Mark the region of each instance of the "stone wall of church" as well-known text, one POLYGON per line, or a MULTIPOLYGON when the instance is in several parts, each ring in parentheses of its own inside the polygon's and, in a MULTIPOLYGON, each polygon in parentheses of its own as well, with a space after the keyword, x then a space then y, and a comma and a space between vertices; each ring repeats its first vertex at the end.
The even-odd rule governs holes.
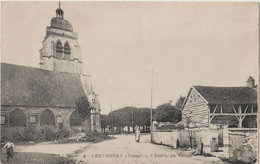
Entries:
POLYGON ((82 73, 83 68, 81 60, 82 60, 81 49, 77 42, 77 33, 65 31, 66 30, 54 29, 56 28, 47 27, 47 32, 45 40, 43 42, 43 46, 40 50, 40 68, 53 71, 65 72, 74 73, 82 73), (64 46, 67 41, 70 47, 70 54, 65 54, 64 51, 64 46), (58 41, 60 42, 63 48, 63 52, 57 52, 56 49, 56 45, 58 41))
POLYGON ((5 126, 6 127, 11 126, 9 121, 10 113, 15 110, 19 109, 20 110, 25 114, 26 126, 34 125, 37 126, 41 126, 41 115, 45 109, 50 110, 54 115, 54 119, 55 125, 53 125, 57 128, 59 128, 59 123, 62 123, 63 127, 61 128, 69 130, 78 131, 84 130, 82 131, 86 132, 90 132, 91 130, 91 122, 90 117, 83 121, 82 127, 78 126, 71 126, 70 123, 70 118, 71 114, 75 111, 75 108, 65 108, 41 107, 28 107, 6 106, 2 106, 1 109, 1 126, 5 126))
POLYGON ((66 129, 70 130, 70 117, 75 108, 65 108, 41 107, 26 107, 8 106, 2 106, 1 111, 1 118, 5 117, 5 123, 0 126, 8 126, 11 124, 7 121, 9 120, 10 113, 16 109, 18 109, 22 111, 25 114, 26 118, 26 126, 33 125, 40 126, 41 122, 40 123, 41 117, 41 115, 44 110, 48 109, 52 112, 53 112, 55 120, 54 119, 55 125, 55 127, 59 128, 59 123, 63 123, 63 128, 66 129))
POLYGON ((100 114, 96 114, 95 121, 96 121, 95 125, 96 123, 96 131, 101 133, 101 119, 100 114))

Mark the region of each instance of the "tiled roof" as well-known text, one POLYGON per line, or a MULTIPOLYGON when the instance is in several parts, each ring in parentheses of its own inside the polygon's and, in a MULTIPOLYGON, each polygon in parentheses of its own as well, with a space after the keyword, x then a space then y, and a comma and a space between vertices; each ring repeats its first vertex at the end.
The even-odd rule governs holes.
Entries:
POLYGON ((221 87, 201 86, 194 86, 194 87, 203 97, 208 103, 213 104, 256 104, 257 102, 257 93, 255 89, 248 87, 221 87))
POLYGON ((79 97, 86 96, 82 86, 79 74, 58 72, 50 71, 37 68, 7 64, 1 63, 1 104, 4 105, 27 106, 48 107, 76 107, 75 102, 79 97))

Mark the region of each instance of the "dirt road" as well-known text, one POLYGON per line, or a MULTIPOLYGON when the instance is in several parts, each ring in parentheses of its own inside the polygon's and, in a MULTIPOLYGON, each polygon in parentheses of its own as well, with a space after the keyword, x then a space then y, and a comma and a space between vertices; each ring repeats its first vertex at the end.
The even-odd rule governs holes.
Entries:
POLYGON ((20 151, 25 152, 41 152, 46 153, 59 154, 65 156, 69 156, 75 159, 80 163, 101 164, 108 164, 112 163, 119 164, 123 163, 124 164, 144 163, 161 164, 167 163, 182 164, 197 164, 212 163, 217 164, 224 163, 218 157, 213 157, 193 156, 191 151, 183 151, 172 149, 169 147, 159 145, 151 144, 149 138, 150 140, 150 135, 142 135, 140 143, 136 143, 133 135, 117 135, 115 139, 93 144, 89 143, 73 144, 40 144, 32 146, 26 147, 20 151))
POLYGON ((191 151, 185 151, 175 150, 165 146, 157 145, 150 143, 150 135, 146 135, 141 137, 140 143, 135 143, 133 134, 126 136, 122 135, 120 136, 115 136, 118 138, 113 140, 107 141, 101 143, 90 145, 90 148, 79 154, 76 158, 79 161, 83 163, 100 164, 108 164, 112 163, 119 164, 123 163, 124 164, 144 163, 161 164, 168 164, 172 163, 177 164, 190 164, 213 163, 224 163, 220 159, 215 157, 211 157, 193 156, 191 151))

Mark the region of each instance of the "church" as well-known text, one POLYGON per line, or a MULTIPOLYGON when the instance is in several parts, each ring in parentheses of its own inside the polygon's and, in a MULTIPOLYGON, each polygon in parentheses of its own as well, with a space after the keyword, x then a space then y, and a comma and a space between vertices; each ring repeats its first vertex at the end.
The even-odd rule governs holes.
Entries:
POLYGON ((64 129, 71 130, 79 129, 83 131, 96 131, 101 132, 100 110, 100 105, 98 95, 93 91, 91 81, 91 76, 83 74, 83 66, 81 48, 77 43, 78 35, 74 30, 70 22, 64 19, 64 11, 59 7, 56 11, 56 17, 51 18, 51 24, 46 29, 46 35, 42 43, 42 47, 40 50, 40 59, 39 68, 38 68, 1 63, 1 127, 24 127, 33 125, 36 126, 41 126, 45 125, 54 126, 58 129, 64 129), (79 116, 76 110, 76 102, 82 98, 87 98, 92 107, 85 120, 80 121, 79 116))

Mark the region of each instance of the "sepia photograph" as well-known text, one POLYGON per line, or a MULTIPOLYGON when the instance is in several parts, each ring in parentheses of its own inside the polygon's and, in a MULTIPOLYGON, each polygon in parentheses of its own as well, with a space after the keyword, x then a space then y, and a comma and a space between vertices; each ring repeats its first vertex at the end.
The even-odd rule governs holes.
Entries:
POLYGON ((258 109, 260 101, 258 97, 260 90, 259 85, 260 73, 259 42, 259 2, 207 2, 141 1, 1 1, 1 163, 6 164, 156 164, 258 164, 258 109))

